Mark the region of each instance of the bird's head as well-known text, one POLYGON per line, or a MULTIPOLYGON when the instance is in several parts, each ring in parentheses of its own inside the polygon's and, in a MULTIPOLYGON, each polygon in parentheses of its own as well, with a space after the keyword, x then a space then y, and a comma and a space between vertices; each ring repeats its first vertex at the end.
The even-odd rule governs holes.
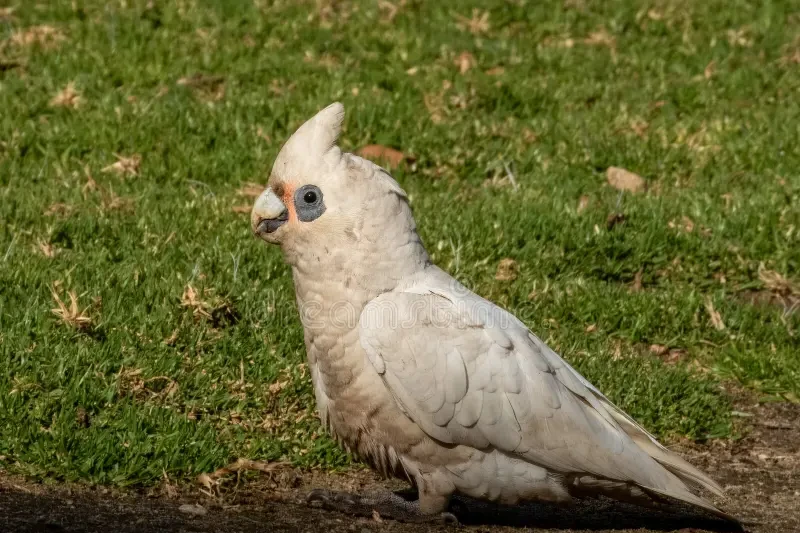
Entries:
POLYGON ((403 244, 395 241, 407 240, 409 232, 416 238, 415 226, 406 195, 394 179, 381 168, 355 155, 343 153, 336 144, 344 117, 344 106, 335 102, 322 110, 300 127, 286 142, 276 158, 265 190, 256 200, 251 213, 251 225, 253 233, 268 243, 279 244, 290 261, 302 255, 314 256, 316 262, 326 256, 339 258, 339 262, 357 252, 381 252, 381 248, 403 244))

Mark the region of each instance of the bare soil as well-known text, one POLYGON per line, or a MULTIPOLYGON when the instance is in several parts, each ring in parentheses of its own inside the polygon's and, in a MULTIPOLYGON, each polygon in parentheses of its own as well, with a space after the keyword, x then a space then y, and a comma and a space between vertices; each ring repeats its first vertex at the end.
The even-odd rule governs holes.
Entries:
MULTIPOLYGON (((283 531, 340 533, 444 531, 448 526, 399 523, 379 517, 357 518, 306 506, 304 500, 310 488, 323 487, 356 491, 382 486, 394 490, 403 487, 394 482, 382 481, 367 471, 332 474, 286 469, 246 480, 232 477, 211 492, 199 486, 177 487, 169 484, 144 492, 61 484, 53 486, 28 482, 0 473, 0 531, 5 532, 198 532, 238 532, 283 531)), ((752 416, 742 418, 745 436, 738 440, 713 442, 709 444, 680 443, 673 447, 710 474, 724 486, 729 498, 716 502, 720 507, 744 521, 746 530, 755 533, 800 532, 800 406, 795 404, 748 405, 744 400, 737 409, 752 416)), ((682 507, 667 512, 641 508, 604 499, 583 501, 569 508, 540 503, 510 508, 491 507, 457 500, 453 509, 464 528, 478 532, 518 530, 553 531, 680 531, 684 533, 704 531, 731 531, 730 525, 682 507)))

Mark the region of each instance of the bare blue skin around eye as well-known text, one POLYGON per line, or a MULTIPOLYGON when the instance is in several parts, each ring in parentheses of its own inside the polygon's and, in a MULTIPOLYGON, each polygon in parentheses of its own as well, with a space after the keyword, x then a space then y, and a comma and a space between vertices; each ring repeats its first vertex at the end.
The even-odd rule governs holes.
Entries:
POLYGON ((316 185, 304 185, 296 190, 294 194, 294 199, 295 207, 298 219, 303 222, 309 222, 315 220, 324 213, 326 208, 324 204, 322 192, 316 185), (316 196, 315 201, 310 203, 306 201, 305 197, 307 192, 313 192, 316 196))

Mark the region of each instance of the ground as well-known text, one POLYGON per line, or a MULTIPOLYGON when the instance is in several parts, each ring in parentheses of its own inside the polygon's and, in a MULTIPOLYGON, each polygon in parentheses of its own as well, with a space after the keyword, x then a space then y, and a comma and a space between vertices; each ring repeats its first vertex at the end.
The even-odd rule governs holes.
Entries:
MULTIPOLYGON (((0 473, 31 492, 3 492, 13 498, 74 485, 140 492, 163 486, 192 487, 196 479, 241 458, 344 476, 358 465, 323 432, 316 417, 289 271, 278 252, 250 236, 247 214, 283 141, 303 121, 336 99, 348 109, 341 144, 385 164, 409 194, 420 231, 434 261, 471 288, 517 315, 617 404, 670 446, 689 447, 701 465, 717 455, 740 509, 777 520, 793 511, 779 480, 797 471, 796 462, 758 458, 790 457, 787 429, 769 430, 774 437, 757 444, 761 412, 794 413, 800 396, 800 174, 800 13, 795 2, 728 0, 585 1, 581 0, 369 1, 157 0, 0 2, 0 473), (756 490, 758 478, 774 491, 770 499, 735 492, 756 490)), ((257 491, 246 475, 241 490, 257 491)))
MULTIPOLYGON (((447 527, 399 523, 376 516, 364 518, 352 517, 305 506, 305 497, 312 488, 324 487, 355 492, 380 488, 402 490, 402 483, 382 480, 365 469, 337 474, 286 467, 242 482, 233 475, 209 493, 195 486, 163 486, 145 491, 130 491, 74 485, 43 486, 17 478, 0 476, 0 528, 4 531, 102 532, 113 529, 121 533, 147 530, 201 532, 311 531, 352 532, 378 531, 417 532, 447 527)), ((674 449, 713 475, 726 490, 727 498, 715 500, 719 506, 745 522, 745 530, 754 533, 786 533, 800 530, 800 475, 800 408, 796 405, 759 405, 742 403, 758 421, 741 428, 748 435, 735 443, 718 440, 709 445, 685 444, 674 449)), ((483 508, 456 503, 453 509, 463 526, 475 531, 509 531, 521 529, 540 531, 680 531, 685 533, 707 531, 731 531, 730 525, 684 508, 663 512, 602 500, 580 502, 570 509, 546 504, 506 508, 483 508)))

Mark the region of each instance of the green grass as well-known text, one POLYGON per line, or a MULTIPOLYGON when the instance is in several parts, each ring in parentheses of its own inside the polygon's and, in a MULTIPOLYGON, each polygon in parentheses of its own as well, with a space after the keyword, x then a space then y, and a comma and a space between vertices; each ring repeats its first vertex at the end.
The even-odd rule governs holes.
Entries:
POLYGON ((247 216, 231 209, 253 201, 236 193, 245 182, 264 183, 279 146, 300 123, 330 102, 341 99, 349 109, 342 141, 345 150, 379 142, 415 155, 416 163, 393 172, 410 194, 422 235, 437 262, 473 289, 516 313, 624 409, 665 439, 730 436, 732 404, 722 384, 738 384, 768 398, 795 400, 800 396, 800 314, 749 303, 747 295, 764 288, 758 264, 797 281, 800 258, 800 70, 792 54, 800 54, 800 11, 789 1, 536 2, 532 1, 442 2, 411 0, 387 23, 388 11, 370 2, 245 1, 111 2, 20 2, 0 23, 0 384, 0 468, 33 476, 125 485, 192 476, 241 457, 335 467, 350 463, 318 426, 288 269, 278 253, 250 236, 247 216), (606 184, 605 169, 622 166, 646 178, 648 193, 622 196, 606 184), (79 331, 54 316, 53 284, 67 306, 72 289, 93 323, 79 331), (19 36, 36 25, 51 25, 64 39, 50 46, 20 43, 19 36), (142 157, 137 176, 104 172, 116 155, 142 157), (459 27, 460 15, 471 19, 473 7, 489 10, 488 27, 475 34, 459 27), (71 81, 83 100, 78 108, 53 106, 49 102, 71 81), (514 281, 495 280, 496 264, 505 257, 517 261, 520 273, 514 281), (208 318, 181 303, 188 284, 208 303, 208 318), (520 187, 485 185, 509 163, 520 187), (176 83, 195 74, 221 77, 204 89, 176 83), (663 361, 647 348, 654 343, 678 350, 677 362, 663 361), (466 51, 477 65, 462 75, 454 60, 466 51), (719 311, 725 330, 713 327, 705 302, 719 311), (609 231, 605 219, 618 210, 626 220, 609 231), (643 290, 629 290, 640 270, 643 290), (693 232, 683 231, 682 216, 692 220, 693 232), (577 211, 580 196, 591 199, 587 208, 577 211), (86 187, 88 171, 98 187, 86 187))

